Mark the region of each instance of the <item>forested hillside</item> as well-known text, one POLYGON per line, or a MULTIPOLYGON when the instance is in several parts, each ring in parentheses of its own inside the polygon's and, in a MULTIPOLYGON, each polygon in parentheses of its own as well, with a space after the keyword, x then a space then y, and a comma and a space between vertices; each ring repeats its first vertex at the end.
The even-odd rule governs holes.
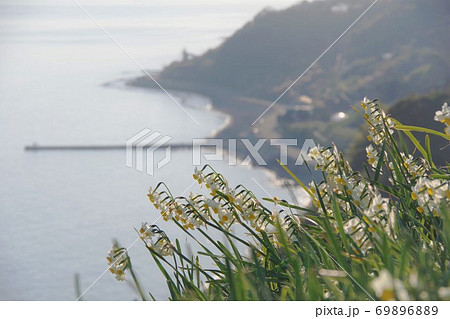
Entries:
MULTIPOLYGON (((361 94, 380 97, 386 102, 391 102, 413 92, 420 93, 444 87, 450 81, 450 45, 448 39, 450 2, 446 0, 397 0, 393 1, 379 1, 289 92, 280 102, 288 104, 302 103, 302 94, 311 98, 315 108, 323 107, 330 111, 343 109, 361 99, 361 94)), ((230 37, 219 47, 208 51, 204 55, 173 63, 164 69, 161 75, 162 79, 214 84, 234 90, 238 95, 270 100, 274 100, 374 1, 366 0, 329 0, 325 1, 304 2, 282 11, 265 10, 230 37)))

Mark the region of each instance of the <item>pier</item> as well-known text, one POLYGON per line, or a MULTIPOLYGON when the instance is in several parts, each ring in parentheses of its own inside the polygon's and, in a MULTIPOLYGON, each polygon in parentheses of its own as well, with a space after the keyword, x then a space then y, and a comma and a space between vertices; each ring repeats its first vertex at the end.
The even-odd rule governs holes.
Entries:
MULTIPOLYGON (((43 145, 33 144, 25 146, 25 151, 98 151, 121 150, 126 150, 126 145, 43 145)), ((176 144, 171 144, 163 145, 160 149, 165 149, 164 145, 166 147, 170 146, 172 150, 187 150, 192 149, 193 145, 185 143, 178 143, 176 144)), ((202 145, 201 148, 213 148, 216 146, 208 145, 202 145)), ((153 145, 143 145, 142 148, 145 149, 149 148, 153 145)), ((134 146, 132 148, 136 150, 137 146, 134 146)))

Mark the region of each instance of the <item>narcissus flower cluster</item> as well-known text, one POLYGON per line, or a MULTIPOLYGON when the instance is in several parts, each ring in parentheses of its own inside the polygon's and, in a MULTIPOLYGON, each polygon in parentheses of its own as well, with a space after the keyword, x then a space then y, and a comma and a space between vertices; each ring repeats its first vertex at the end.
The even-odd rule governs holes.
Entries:
POLYGON ((108 262, 110 272, 115 275, 115 277, 118 281, 122 281, 126 279, 125 271, 129 266, 129 258, 125 248, 122 248, 117 245, 117 243, 114 243, 113 247, 110 249, 106 258, 108 262))
MULTIPOLYGON (((245 299, 254 300, 342 300, 347 299, 412 300, 449 299, 449 281, 445 274, 448 265, 449 239, 448 229, 450 200, 448 166, 440 166, 433 162, 428 133, 448 140, 449 111, 446 103, 434 118, 446 125, 446 134, 430 129, 404 125, 384 112, 378 101, 365 98, 362 102, 363 116, 369 127, 368 134, 369 144, 366 148, 367 163, 362 173, 354 170, 336 146, 326 148, 318 145, 310 150, 308 157, 315 162, 315 168, 322 177, 318 182, 304 183, 287 168, 283 166, 310 198, 312 203, 305 208, 274 197, 263 199, 275 205, 269 210, 243 185, 232 187, 225 177, 208 165, 194 170, 193 179, 201 188, 200 192, 174 197, 163 182, 148 190, 148 198, 163 220, 174 224, 199 246, 200 251, 196 254, 189 248, 187 254, 180 240, 171 242, 165 232, 155 225, 144 222, 136 231, 166 278, 172 300, 223 300, 245 299), (414 136, 415 132, 426 133, 425 146, 414 136), (210 261, 205 268, 203 259, 210 261), (234 284, 239 290, 230 289, 234 284)), ((125 280, 125 270, 134 281, 143 301, 147 298, 139 284, 126 250, 114 244, 107 257, 109 268, 118 280, 125 280)))
POLYGON ((158 254, 162 256, 168 256, 172 254, 172 245, 166 234, 156 225, 149 225, 148 223, 144 222, 138 232, 141 239, 146 245, 150 249, 151 249, 158 254))
POLYGON ((382 141, 386 139, 388 133, 392 134, 393 132, 394 123, 392 119, 386 115, 384 111, 380 106, 376 100, 372 101, 365 97, 361 103, 364 111, 364 116, 366 120, 369 125, 369 133, 367 137, 369 141, 373 142, 374 144, 379 145, 382 141))
POLYGON ((150 189, 148 196, 153 205, 160 211, 164 221, 173 220, 179 223, 186 229, 193 229, 206 226, 210 223, 216 223, 223 227, 228 228, 239 221, 245 221, 249 226, 258 231, 264 230, 270 221, 270 211, 263 207, 253 194, 241 185, 235 188, 230 188, 227 180, 220 174, 214 171, 206 172, 206 166, 203 170, 195 169, 193 176, 194 179, 209 192, 209 196, 191 193, 188 197, 172 197, 168 190, 163 188, 163 184, 159 184, 155 189, 150 189))
POLYGON ((377 227, 383 228, 386 233, 392 234, 393 222, 392 216, 395 212, 395 207, 390 203, 389 199, 382 196, 380 190, 369 183, 357 173, 353 171, 348 162, 344 160, 342 155, 336 147, 324 149, 320 145, 310 150, 309 155, 312 160, 316 161, 316 169, 321 170, 324 174, 324 181, 318 184, 314 182, 310 182, 310 190, 314 197, 313 201, 319 213, 330 216, 334 226, 337 230, 338 225, 333 212, 336 204, 342 214, 344 231, 352 237, 356 245, 356 250, 365 253, 371 246, 368 236, 371 234, 376 235, 375 231, 377 227))

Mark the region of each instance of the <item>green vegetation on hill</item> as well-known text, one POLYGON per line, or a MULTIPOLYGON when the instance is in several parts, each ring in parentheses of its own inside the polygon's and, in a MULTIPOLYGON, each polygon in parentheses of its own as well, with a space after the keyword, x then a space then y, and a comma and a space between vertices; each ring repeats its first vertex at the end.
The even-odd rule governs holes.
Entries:
MULTIPOLYGON (((399 0, 379 2, 325 54, 279 101, 288 111, 278 116, 277 131, 284 137, 303 139, 313 137, 317 143, 324 145, 331 141, 346 149, 357 133, 362 120, 350 112, 350 105, 359 104, 360 92, 367 92, 368 96, 380 96, 388 105, 412 93, 420 94, 445 88, 450 82, 450 47, 448 39, 450 3, 446 0, 399 0), (350 115, 340 122, 331 120, 334 114, 342 110, 350 115), (309 108, 309 112, 301 111, 305 106, 309 108)), ((326 1, 303 2, 281 11, 266 9, 216 48, 208 51, 202 55, 183 59, 167 66, 159 75, 161 81, 183 87, 207 95, 210 91, 214 101, 214 88, 220 88, 235 96, 257 98, 270 104, 373 2, 368 0, 330 0, 326 1)), ((226 109, 232 102, 220 106, 226 109)))
MULTIPOLYGON (((450 4, 447 0, 399 0, 380 2, 373 7, 279 102, 287 104, 299 104, 302 94, 311 97, 315 107, 325 107, 330 111, 346 109, 360 99, 360 92, 367 92, 368 96, 381 96, 388 103, 414 92, 421 93, 444 87, 450 80, 449 68, 450 64, 448 33, 450 22, 448 15, 450 4)), ((329 1, 303 2, 282 11, 266 9, 225 41, 222 45, 200 56, 173 63, 164 69, 160 76, 164 79, 220 85, 233 90, 240 96, 254 97, 274 101, 360 14, 374 1, 364 0, 327 0, 329 1)))

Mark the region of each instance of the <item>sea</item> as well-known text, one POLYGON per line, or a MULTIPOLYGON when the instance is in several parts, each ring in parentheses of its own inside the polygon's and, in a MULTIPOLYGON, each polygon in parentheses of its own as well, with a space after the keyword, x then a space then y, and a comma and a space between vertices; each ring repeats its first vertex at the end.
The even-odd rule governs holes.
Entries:
MULTIPOLYGON (((168 293, 164 280, 142 243, 138 241, 135 229, 143 222, 155 223, 159 215, 149 202, 146 195, 148 188, 163 180, 175 195, 198 191, 198 185, 192 186, 192 152, 187 149, 173 151, 170 162, 150 175, 126 165, 125 150, 68 150, 24 151, 26 145, 124 145, 129 138, 146 128, 171 137, 173 143, 190 143, 193 138, 207 138, 226 125, 227 117, 211 108, 208 97, 182 92, 169 92, 183 108, 197 120, 198 126, 163 90, 130 88, 123 84, 128 80, 143 74, 136 62, 149 70, 159 70, 173 61, 181 59, 183 50, 191 54, 199 54, 218 45, 266 7, 284 8, 297 2, 290 0, 221 0, 217 1, 163 0, 39 0, 0 0, 0 300, 76 300, 82 291, 84 300, 133 300, 139 298, 129 281, 117 282, 107 270, 106 255, 114 240, 128 248, 135 269, 145 290, 160 300, 167 299, 168 293), (79 279, 78 292, 75 283, 76 275, 79 279), (107 35, 105 29, 122 48, 107 35), (92 20, 82 8, 97 21, 92 20)), ((263 168, 232 166, 225 160, 211 163, 216 170, 224 174, 233 186, 242 182, 260 198, 274 196, 289 198, 289 191, 275 183, 269 171, 263 168)), ((186 246, 190 243, 173 224, 160 221, 156 222, 172 238, 179 238, 186 246)))

